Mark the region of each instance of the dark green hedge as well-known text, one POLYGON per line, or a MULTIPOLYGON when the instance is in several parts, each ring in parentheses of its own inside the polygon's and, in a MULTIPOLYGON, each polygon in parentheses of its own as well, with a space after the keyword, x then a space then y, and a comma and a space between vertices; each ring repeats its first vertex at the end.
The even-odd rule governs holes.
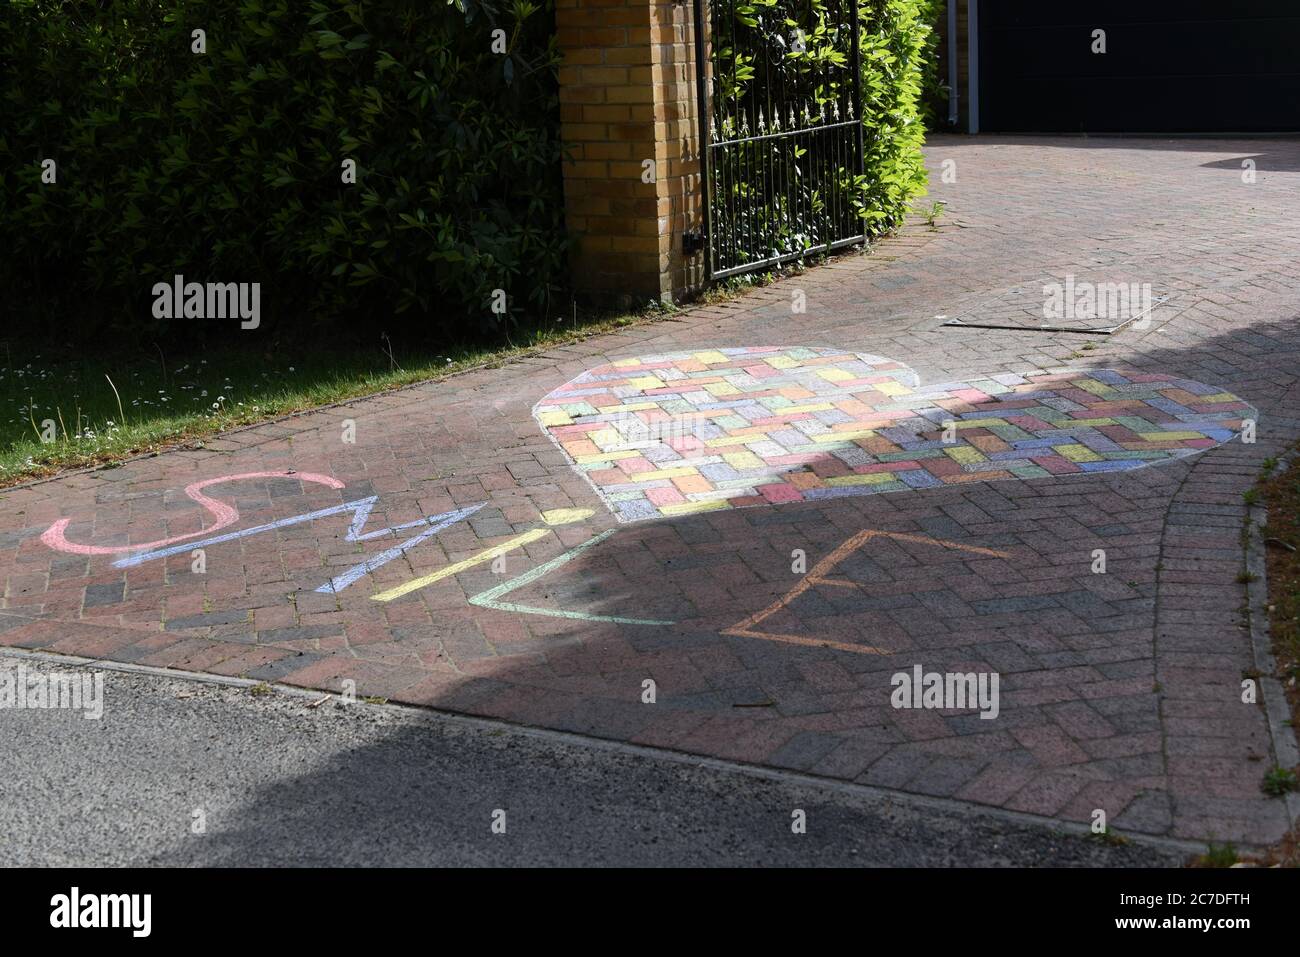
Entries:
MULTIPOLYGON (((0 337, 31 334, 79 345, 156 339, 193 345, 238 330, 232 321, 154 318, 152 287, 181 273, 189 282, 261 282, 262 336, 372 338, 382 331, 441 340, 491 335, 504 321, 491 310, 494 289, 506 290, 511 318, 563 311, 566 271, 553 0, 4 0, 0 23, 0 276, 9 301, 0 337), (57 161, 58 183, 41 183, 41 160, 57 161), (342 160, 357 161, 358 184, 341 183, 342 160), (504 29, 507 53, 492 50, 493 30, 504 29), (196 28, 206 32, 206 54, 192 52, 196 28)), ((872 234, 893 227, 925 186, 919 101, 936 0, 857 0, 861 17, 866 174, 841 183, 872 234)), ((834 51, 823 20, 806 57, 789 57, 790 69, 834 51)), ((780 0, 743 0, 744 16, 770 16, 780 0)), ((825 0, 807 0, 806 19, 819 21, 825 0)))
POLYGON ((493 289, 506 289, 512 314, 544 314, 564 282, 565 263, 553 0, 476 0, 447 6, 446 0, 100 0, 6 0, 0 16, 0 277, 7 294, 6 334, 33 332, 86 343, 154 336, 229 336, 238 326, 222 321, 153 319, 151 286, 178 273, 198 282, 261 282, 262 331, 343 336, 369 327, 461 336, 488 333, 498 321, 489 307, 493 289), (57 160, 58 184, 42 185, 40 160, 57 160), (340 182, 345 157, 358 163, 357 186, 340 182), (495 28, 506 31, 508 54, 490 49, 495 28), (206 30, 207 54, 192 53, 194 29, 206 30))

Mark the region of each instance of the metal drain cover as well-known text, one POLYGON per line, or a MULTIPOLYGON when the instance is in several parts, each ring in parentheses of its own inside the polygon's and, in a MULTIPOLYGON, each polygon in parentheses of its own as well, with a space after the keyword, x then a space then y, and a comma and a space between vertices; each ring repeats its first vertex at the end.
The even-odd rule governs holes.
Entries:
POLYGON ((1067 275, 1063 281, 1056 276, 1020 283, 941 323, 946 326, 1109 335, 1135 322, 1149 321, 1155 309, 1169 302, 1172 296, 1165 290, 1153 290, 1149 283, 1120 282, 1100 277, 1067 275))

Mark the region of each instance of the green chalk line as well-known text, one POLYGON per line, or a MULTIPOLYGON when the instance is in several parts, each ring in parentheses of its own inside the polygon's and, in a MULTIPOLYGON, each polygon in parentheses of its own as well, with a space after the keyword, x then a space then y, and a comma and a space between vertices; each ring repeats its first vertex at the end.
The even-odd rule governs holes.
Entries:
POLYGON ((616 529, 609 529, 595 536, 555 558, 509 581, 469 598, 471 604, 497 610, 589 621, 654 626, 673 625, 674 621, 629 618, 543 608, 498 601, 503 596, 540 578, 570 561, 584 550, 597 544, 612 535, 616 529))

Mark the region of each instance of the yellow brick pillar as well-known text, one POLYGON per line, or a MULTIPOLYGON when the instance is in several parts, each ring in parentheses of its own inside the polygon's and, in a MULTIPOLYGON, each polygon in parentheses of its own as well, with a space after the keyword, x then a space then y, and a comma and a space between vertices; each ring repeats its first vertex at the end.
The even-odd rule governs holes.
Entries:
POLYGON ((564 59, 559 75, 562 131, 570 156, 564 167, 566 224, 575 246, 572 258, 573 282, 581 296, 600 303, 627 306, 650 300, 678 300, 698 289, 703 281, 703 256, 683 253, 683 233, 699 229, 702 221, 697 133, 694 40, 691 4, 654 0, 557 0, 557 41, 564 59))

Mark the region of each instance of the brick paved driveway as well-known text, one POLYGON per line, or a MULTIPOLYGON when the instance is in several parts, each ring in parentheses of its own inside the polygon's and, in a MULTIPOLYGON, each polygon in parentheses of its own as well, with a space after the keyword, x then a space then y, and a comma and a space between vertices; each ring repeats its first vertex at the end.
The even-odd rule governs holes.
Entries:
POLYGON ((1261 707, 1240 703, 1241 677, 1254 666, 1241 611, 1243 496, 1263 462, 1300 434, 1300 144, 1290 142, 936 138, 928 148, 936 198, 949 204, 941 229, 914 226, 875 248, 737 299, 514 363, 224 436, 194 449, 4 492, 0 499, 0 644, 338 689, 350 677, 359 693, 1078 821, 1101 807, 1116 828, 1201 839, 1268 842, 1288 826, 1283 804, 1259 792, 1274 749, 1261 707), (924 384, 1063 367, 1177 375, 1235 394, 1259 411, 1258 442, 1238 441, 1138 470, 979 482, 618 522, 530 414, 543 395, 598 364, 650 354, 754 346, 804 346, 885 356, 910 366, 924 384), (1144 283, 1171 297, 1150 326, 1107 336, 944 327, 940 317, 1004 310, 1009 290, 1070 276, 1144 283), (985 721, 973 710, 894 710, 889 677, 919 664, 927 671, 995 671, 1001 676, 1001 714, 985 721), (337 591, 320 587, 428 527, 367 539, 365 532, 482 505, 337 591), (41 535, 63 518, 65 542, 105 549, 180 538, 173 554, 115 568, 134 553, 53 550, 41 535), (279 527, 205 545, 206 572, 195 574, 189 547, 217 522, 229 533, 278 522, 279 527), (375 496, 372 512, 350 537, 355 512, 331 507, 375 496), (282 473, 194 489, 193 482, 246 473, 282 473), (791 572, 793 550, 804 549, 812 579, 791 572), (956 183, 938 181, 945 160, 955 160, 956 183), (1094 549, 1106 550, 1106 573, 1092 573, 1094 549), (644 680, 656 682, 656 703, 643 703, 644 680), (1245 158, 1255 160, 1255 182, 1242 182, 1245 158), (791 315, 797 290, 806 295, 807 312, 791 315), (428 584, 376 602, 420 577, 428 584), (341 440, 350 419, 356 444, 341 440))

